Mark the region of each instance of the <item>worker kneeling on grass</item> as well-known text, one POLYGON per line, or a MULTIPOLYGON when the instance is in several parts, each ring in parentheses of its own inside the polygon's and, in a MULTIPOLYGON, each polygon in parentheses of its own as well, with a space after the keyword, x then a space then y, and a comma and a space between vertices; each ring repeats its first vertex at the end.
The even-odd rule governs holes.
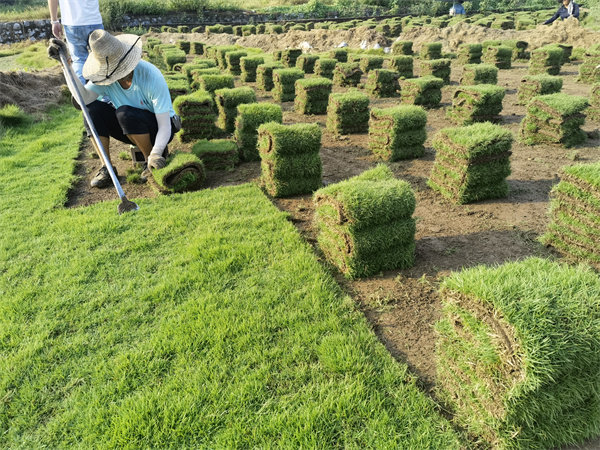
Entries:
MULTIPOLYGON (((104 30, 98 29, 91 32, 88 39, 90 53, 83 67, 83 75, 88 81, 84 88, 79 79, 75 80, 89 111, 91 119, 109 158, 109 147, 110 137, 128 144, 136 145, 146 158, 147 166, 142 174, 142 178, 147 178, 151 168, 159 169, 165 166, 168 153, 167 146, 180 127, 179 120, 174 111, 167 84, 160 70, 151 63, 141 60, 142 52, 142 43, 140 37, 128 34, 113 36, 104 30), (111 104, 97 100, 104 97, 110 98, 111 104)), ((91 182, 91 186, 100 188, 110 186, 111 182, 107 167, 102 166, 91 182)), ((67 52, 65 43, 57 39, 51 39, 48 51, 49 57, 60 60, 59 51, 67 52)), ((68 83, 71 90, 75 88, 68 83)))

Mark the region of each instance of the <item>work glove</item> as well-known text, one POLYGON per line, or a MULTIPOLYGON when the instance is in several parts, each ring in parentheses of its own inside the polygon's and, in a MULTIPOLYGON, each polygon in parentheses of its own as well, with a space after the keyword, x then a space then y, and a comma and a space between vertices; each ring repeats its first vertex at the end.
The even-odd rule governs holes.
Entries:
POLYGON ((152 169, 160 169, 165 167, 166 165, 166 159, 162 156, 161 156, 154 154, 150 154, 148 158, 148 167, 152 169))
POLYGON ((48 56, 53 59, 60 61, 60 51, 62 50, 66 56, 68 53, 66 43, 61 40, 52 37, 49 41, 49 45, 47 51, 48 56))

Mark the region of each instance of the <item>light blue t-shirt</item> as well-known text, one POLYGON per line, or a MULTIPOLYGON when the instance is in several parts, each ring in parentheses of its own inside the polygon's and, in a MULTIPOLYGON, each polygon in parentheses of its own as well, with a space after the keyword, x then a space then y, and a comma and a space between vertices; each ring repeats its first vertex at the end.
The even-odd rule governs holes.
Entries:
POLYGON ((175 115, 168 87, 166 82, 160 70, 147 61, 141 60, 135 68, 132 83, 130 89, 123 89, 119 83, 115 82, 106 86, 96 85, 88 81, 86 88, 102 97, 107 96, 115 107, 128 106, 144 109, 156 114, 168 112, 171 117, 175 115))

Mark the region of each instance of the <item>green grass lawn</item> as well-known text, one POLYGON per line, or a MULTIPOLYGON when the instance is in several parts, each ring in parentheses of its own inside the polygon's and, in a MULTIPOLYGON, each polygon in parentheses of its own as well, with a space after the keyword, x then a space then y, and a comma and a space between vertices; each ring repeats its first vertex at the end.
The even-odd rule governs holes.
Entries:
POLYGON ((140 211, 117 216, 118 200, 73 210, 63 209, 67 191, 74 179, 73 170, 82 131, 81 117, 68 107, 52 112, 48 121, 7 130, 0 140, 0 425, 0 448, 62 447, 243 447, 458 448, 459 438, 415 384, 404 365, 397 363, 377 340, 365 320, 322 267, 283 212, 278 211, 257 187, 250 184, 138 201, 140 211))

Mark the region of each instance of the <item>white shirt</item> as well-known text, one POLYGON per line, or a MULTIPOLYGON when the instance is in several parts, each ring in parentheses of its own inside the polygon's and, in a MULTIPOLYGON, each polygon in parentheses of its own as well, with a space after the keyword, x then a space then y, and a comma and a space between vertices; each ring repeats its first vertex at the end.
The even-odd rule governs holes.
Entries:
POLYGON ((72 26, 95 25, 102 24, 102 18, 99 9, 99 0, 59 0, 61 21, 63 25, 72 26))

